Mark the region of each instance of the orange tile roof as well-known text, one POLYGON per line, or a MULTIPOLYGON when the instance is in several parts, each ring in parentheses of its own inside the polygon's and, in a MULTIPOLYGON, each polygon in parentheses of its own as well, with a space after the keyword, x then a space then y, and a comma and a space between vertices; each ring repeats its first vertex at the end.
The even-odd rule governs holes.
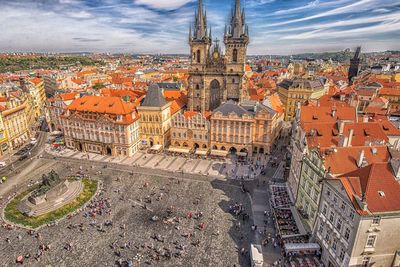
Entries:
POLYGON ((285 108, 280 99, 279 95, 275 93, 275 94, 267 96, 266 99, 268 99, 272 109, 279 113, 283 113, 285 109, 285 108))
POLYGON ((359 214, 363 215, 389 212, 400 211, 400 183, 396 181, 391 169, 391 166, 387 163, 375 163, 342 176, 337 179, 342 183, 342 184, 353 205, 359 214), (367 211, 361 209, 357 202, 356 198, 360 199, 363 197, 367 205, 367 211))
POLYGON ((64 101, 72 100, 76 98, 77 95, 78 97, 79 93, 77 92, 70 92, 72 93, 67 93, 59 94, 58 96, 64 101))
POLYGON ((341 175, 354 171, 358 169, 357 162, 359 158, 362 150, 364 153, 365 159, 368 164, 377 163, 388 162, 390 159, 390 155, 388 150, 386 146, 381 145, 372 147, 368 146, 352 147, 337 147, 334 149, 327 149, 323 151, 324 155, 324 165, 327 170, 330 169, 330 171, 334 176, 341 175), (376 149, 375 155, 372 150, 373 148, 376 149))
POLYGON ((396 96, 400 96, 400 88, 394 88, 384 87, 379 90, 379 95, 383 95, 396 96))
POLYGON ((331 122, 335 122, 338 120, 345 120, 356 121, 356 109, 353 107, 340 106, 332 107, 328 107, 322 106, 318 107, 308 106, 302 106, 300 114, 300 120, 302 124, 308 123, 319 122, 325 122, 323 123, 331 122), (334 116, 332 116, 332 110, 337 110, 334 112, 334 116))
POLYGON ((38 77, 36 77, 30 80, 30 81, 36 85, 37 85, 43 81, 43 79, 38 77))
POLYGON ((98 72, 95 70, 85 70, 87 71, 82 71, 77 73, 77 76, 83 76, 95 74, 98 72))
POLYGON ((84 81, 79 78, 71 78, 71 81, 79 85, 81 85, 85 83, 84 81))
POLYGON ((182 115, 184 115, 186 119, 188 119, 198 114, 198 112, 194 111, 187 111, 182 115))
MULTIPOLYGON (((315 147, 326 148, 335 147, 339 146, 340 138, 338 123, 334 122, 322 123, 314 122, 316 123, 308 123, 302 126, 302 127, 306 134, 307 142, 309 147, 315 147)), ((348 137, 351 128, 353 131, 353 136, 351 139, 351 146, 355 147, 358 146, 365 146, 371 143, 374 144, 386 143, 389 139, 379 123, 373 122, 360 122, 358 123, 345 123, 343 130, 343 134, 348 137)))
POLYGON ((382 128, 384 133, 388 136, 400 136, 400 130, 395 127, 391 122, 387 120, 380 119, 377 121, 381 126, 382 128))
POLYGON ((187 104, 181 99, 175 99, 177 100, 173 100, 171 105, 170 108, 171 116, 179 111, 183 109, 183 107, 187 104))
POLYGON ((181 98, 183 94, 183 92, 178 90, 164 90, 163 93, 164 94, 164 98, 168 101, 170 101, 181 98))
POLYGON ((72 111, 90 112, 99 113, 118 115, 122 115, 129 114, 133 113, 135 110, 133 104, 124 102, 121 98, 117 97, 92 96, 91 96, 84 96, 75 100, 69 105, 65 109, 72 111))

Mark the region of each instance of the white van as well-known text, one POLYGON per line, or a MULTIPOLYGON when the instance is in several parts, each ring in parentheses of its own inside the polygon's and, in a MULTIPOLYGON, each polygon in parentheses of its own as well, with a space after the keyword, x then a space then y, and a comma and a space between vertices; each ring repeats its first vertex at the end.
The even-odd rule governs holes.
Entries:
POLYGON ((262 249, 260 245, 252 244, 251 243, 250 247, 251 267, 263 267, 263 260, 262 249))
POLYGON ((6 163, 4 161, 0 161, 0 168, 2 168, 6 166, 6 163))

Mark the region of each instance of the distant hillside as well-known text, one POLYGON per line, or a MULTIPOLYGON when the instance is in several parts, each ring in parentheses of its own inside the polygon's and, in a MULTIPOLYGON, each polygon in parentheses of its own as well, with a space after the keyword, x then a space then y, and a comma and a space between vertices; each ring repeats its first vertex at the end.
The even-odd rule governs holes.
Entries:
POLYGON ((4 57, 0 59, 0 73, 8 72, 12 72, 24 70, 45 69, 53 69, 66 68, 70 66, 85 66, 98 64, 102 64, 102 62, 94 60, 88 57, 77 56, 53 57, 40 56, 35 58, 13 57, 4 57))

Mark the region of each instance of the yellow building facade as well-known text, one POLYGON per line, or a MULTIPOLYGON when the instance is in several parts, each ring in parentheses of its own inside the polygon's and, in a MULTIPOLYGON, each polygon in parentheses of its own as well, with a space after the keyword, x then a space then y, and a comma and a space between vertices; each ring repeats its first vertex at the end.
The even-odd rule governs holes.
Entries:
POLYGON ((278 94, 282 103, 285 108, 285 121, 289 121, 293 119, 295 114, 296 108, 298 103, 302 104, 308 100, 315 100, 321 97, 326 94, 329 85, 325 84, 322 80, 312 80, 298 79, 290 80, 286 79, 278 84, 278 94))
POLYGON ((167 102, 164 97, 161 90, 157 84, 154 84, 149 87, 145 98, 141 106, 137 107, 138 112, 140 116, 140 128, 142 141, 142 145, 150 147, 157 145, 161 145, 162 149, 166 147, 170 144, 171 112, 170 107, 172 102, 167 102))

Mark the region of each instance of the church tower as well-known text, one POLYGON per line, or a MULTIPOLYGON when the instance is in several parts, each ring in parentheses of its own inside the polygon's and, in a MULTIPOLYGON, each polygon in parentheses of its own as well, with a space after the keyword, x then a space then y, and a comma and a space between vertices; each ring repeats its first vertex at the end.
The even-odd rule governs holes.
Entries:
POLYGON ((245 77, 245 66, 247 47, 249 42, 248 29, 245 23, 245 16, 244 12, 241 8, 240 0, 236 0, 231 16, 230 26, 225 28, 224 39, 226 54, 223 55, 218 39, 212 40, 211 31, 211 27, 207 27, 206 13, 202 4, 202 0, 198 0, 198 7, 195 13, 195 17, 194 22, 189 31, 190 59, 188 86, 188 108, 193 111, 212 111, 228 100, 240 101, 248 98, 245 77))
POLYGON ((247 92, 246 88, 244 88, 244 83, 243 79, 245 71, 247 48, 249 41, 248 27, 245 23, 245 14, 244 10, 241 10, 241 5, 240 0, 236 0, 234 8, 232 12, 230 25, 225 29, 224 43, 225 45, 226 72, 227 76, 232 76, 231 81, 236 81, 233 83, 227 83, 227 99, 242 100, 246 98, 247 92))
POLYGON ((207 21, 206 14, 203 8, 202 0, 198 0, 198 8, 195 13, 195 17, 194 28, 192 32, 192 27, 190 27, 189 36, 189 42, 191 53, 191 57, 190 64, 191 62, 190 72, 192 72, 191 79, 189 79, 189 106, 191 110, 204 110, 204 105, 202 105, 202 98, 204 98, 204 90, 200 90, 204 87, 204 82, 200 74, 205 71, 210 48, 212 42, 211 37, 211 29, 208 34, 207 27, 207 21))

